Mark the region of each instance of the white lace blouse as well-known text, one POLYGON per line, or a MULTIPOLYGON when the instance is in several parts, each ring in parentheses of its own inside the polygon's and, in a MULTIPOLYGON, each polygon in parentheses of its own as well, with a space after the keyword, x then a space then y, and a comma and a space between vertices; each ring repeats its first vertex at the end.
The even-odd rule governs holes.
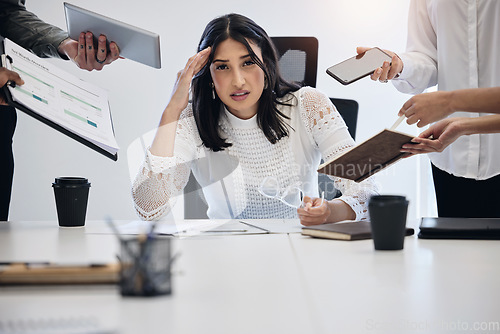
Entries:
MULTIPOLYGON (((272 145, 258 126, 256 116, 247 120, 239 119, 226 110, 220 122, 220 132, 233 145, 220 152, 214 152, 203 146, 195 122, 190 104, 183 112, 178 123, 173 157, 161 157, 152 155, 149 151, 133 185, 132 192, 136 210, 141 219, 152 220, 159 219, 168 213, 186 184, 191 170, 201 186, 208 205, 208 217, 212 219, 243 218, 298 218, 296 209, 288 206, 278 199, 265 197, 257 190, 265 177, 272 176, 278 180, 282 188, 297 185, 309 196, 318 197, 318 185, 317 168, 322 158, 327 160, 355 145, 342 118, 327 97, 314 88, 305 87, 293 93, 292 106, 279 106, 280 110, 290 118, 287 122, 290 126, 288 135, 272 145)), ((343 193, 340 199, 349 205, 354 211, 358 220, 367 218, 368 199, 377 192, 377 187, 372 177, 360 183, 333 177, 335 187, 343 193)))

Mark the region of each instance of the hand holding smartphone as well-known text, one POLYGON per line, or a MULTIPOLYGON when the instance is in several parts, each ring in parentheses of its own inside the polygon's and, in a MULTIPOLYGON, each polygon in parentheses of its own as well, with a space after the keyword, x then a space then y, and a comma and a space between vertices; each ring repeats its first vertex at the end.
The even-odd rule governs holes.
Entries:
POLYGON ((389 61, 391 63, 392 57, 380 49, 376 47, 355 56, 330 67, 326 71, 327 73, 342 84, 347 85, 373 73, 377 68, 381 67, 384 61, 389 61))

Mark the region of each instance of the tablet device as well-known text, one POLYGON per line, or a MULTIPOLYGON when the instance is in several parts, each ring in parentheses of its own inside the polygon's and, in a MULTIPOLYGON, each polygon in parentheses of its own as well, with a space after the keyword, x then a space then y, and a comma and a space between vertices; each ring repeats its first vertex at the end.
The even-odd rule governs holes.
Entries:
POLYGON ((475 239, 500 240, 500 218, 467 218, 445 217, 423 217, 419 228, 420 230, 418 237, 422 239, 475 239))
POLYGON ((160 43, 159 35, 151 32, 110 18, 65 2, 64 7, 65 11, 67 28, 70 38, 78 41, 80 33, 90 31, 96 38, 102 34, 107 36, 108 42, 114 41, 120 49, 120 56, 136 61, 155 68, 161 68, 160 43))

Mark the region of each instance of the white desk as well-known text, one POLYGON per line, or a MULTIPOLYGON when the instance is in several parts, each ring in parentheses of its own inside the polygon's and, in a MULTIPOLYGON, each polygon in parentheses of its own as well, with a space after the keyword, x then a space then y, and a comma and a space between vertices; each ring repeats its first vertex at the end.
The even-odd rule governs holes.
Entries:
POLYGON ((404 251, 374 251, 372 243, 368 241, 352 242, 332 242, 293 235, 291 239, 297 256, 298 265, 306 281, 311 302, 319 316, 325 333, 465 333, 462 326, 472 329, 476 322, 482 322, 476 325, 484 326, 484 322, 495 322, 496 331, 490 330, 483 333, 500 333, 500 262, 498 258, 500 251, 500 241, 448 240, 422 240, 415 236, 406 238, 404 251))
MULTIPOLYGON (((44 287, 0 287, 0 320, 54 318, 80 315, 95 317, 105 327, 116 328, 119 333, 375 333, 464 333, 463 326, 498 326, 483 333, 500 333, 500 260, 500 241, 419 240, 415 236, 406 238, 404 251, 374 251, 371 240, 350 242, 314 239, 296 234, 274 234, 268 235, 217 236, 176 239, 173 247, 182 254, 173 267, 173 295, 150 298, 122 298, 116 286, 44 287)), ((88 222, 85 228, 60 230, 55 222, 13 222, 0 224, 0 261, 113 261, 118 248, 116 236, 88 233, 94 227, 104 226, 104 222, 88 222)))

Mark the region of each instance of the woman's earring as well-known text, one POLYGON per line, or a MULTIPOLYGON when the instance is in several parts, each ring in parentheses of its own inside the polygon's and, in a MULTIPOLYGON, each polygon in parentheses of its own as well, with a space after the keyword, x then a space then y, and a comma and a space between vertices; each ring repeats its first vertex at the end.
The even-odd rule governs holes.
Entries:
POLYGON ((212 98, 214 101, 216 97, 215 96, 215 92, 214 85, 215 84, 211 83, 212 93, 212 98))

